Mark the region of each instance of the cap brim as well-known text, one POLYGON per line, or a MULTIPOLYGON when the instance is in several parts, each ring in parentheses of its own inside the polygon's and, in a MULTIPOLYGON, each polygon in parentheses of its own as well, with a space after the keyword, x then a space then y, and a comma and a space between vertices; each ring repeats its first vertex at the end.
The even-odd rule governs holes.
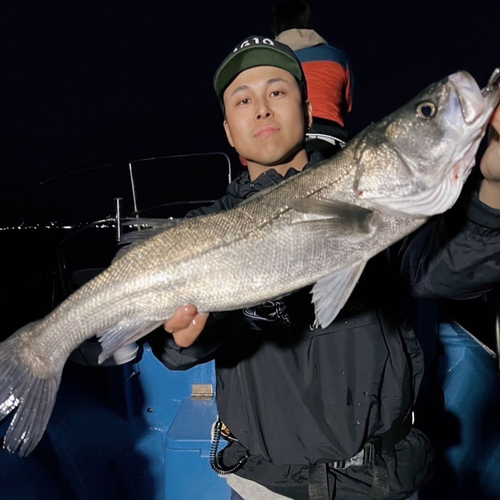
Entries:
POLYGON ((272 47, 266 46, 253 46, 241 50, 235 53, 221 64, 214 77, 214 89, 220 100, 225 90, 234 79, 242 72, 253 67, 264 66, 271 66, 283 69, 291 73, 300 82, 303 78, 303 73, 299 62, 294 58, 272 47))

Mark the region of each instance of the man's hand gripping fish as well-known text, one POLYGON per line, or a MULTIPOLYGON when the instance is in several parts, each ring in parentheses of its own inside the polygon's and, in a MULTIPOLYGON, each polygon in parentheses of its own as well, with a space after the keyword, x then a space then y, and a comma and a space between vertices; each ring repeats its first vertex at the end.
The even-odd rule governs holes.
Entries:
POLYGON ((447 211, 455 202, 474 164, 478 147, 499 97, 497 71, 482 92, 468 72, 458 72, 429 87, 397 111, 361 132, 336 156, 253 197, 232 210, 186 220, 130 249, 106 270, 79 289, 43 319, 26 325, 0 344, 0 419, 16 410, 4 440, 4 447, 23 456, 29 454, 41 439, 53 408, 64 364, 71 352, 87 339, 97 334, 102 344, 101 363, 119 348, 142 337, 157 327, 182 304, 194 304, 199 311, 235 310, 259 304, 312 284, 317 324, 324 327, 331 323, 345 303, 369 259, 423 224, 429 216, 447 211))

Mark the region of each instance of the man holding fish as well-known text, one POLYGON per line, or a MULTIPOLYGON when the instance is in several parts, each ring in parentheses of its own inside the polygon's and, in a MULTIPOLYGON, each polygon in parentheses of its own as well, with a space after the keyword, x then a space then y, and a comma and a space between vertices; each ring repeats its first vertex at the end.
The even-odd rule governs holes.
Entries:
MULTIPOLYGON (((500 229, 498 139, 496 134, 482 160, 484 179, 464 211, 456 210, 430 220, 453 206, 474 163, 475 155, 499 99, 498 69, 482 91, 467 72, 459 72, 431 85, 401 108, 358 134, 333 158, 320 162, 316 155, 306 156, 304 137, 312 116, 302 67, 290 48, 266 37, 252 36, 240 42, 218 68, 213 83, 224 113, 224 128, 229 142, 247 161, 249 170, 230 185, 226 196, 123 252, 107 269, 80 288, 42 319, 25 325, 0 344, 0 420, 13 412, 4 440, 5 450, 29 455, 45 433, 67 358, 83 341, 98 335, 102 348, 100 363, 118 349, 150 333, 164 323, 169 335, 159 329, 150 339, 155 354, 171 369, 184 369, 211 359, 216 359, 218 420, 214 428, 213 469, 227 476, 235 497, 247 500, 380 499, 403 499, 413 497, 428 477, 433 453, 427 437, 412 425, 412 410, 423 373, 422 352, 403 313, 401 299, 408 293, 423 297, 467 298, 479 295, 500 281, 500 229), (232 442, 219 454, 216 448, 221 433, 232 442)), ((498 111, 493 122, 498 132, 498 111)))
MULTIPOLYGON (((422 297, 467 298, 482 294, 500 280, 500 147, 499 143, 500 113, 497 107, 492 117, 489 145, 481 160, 482 182, 470 201, 466 212, 448 213, 433 220, 369 262, 351 296, 333 323, 321 328, 310 303, 310 287, 288 296, 234 312, 208 314, 189 304, 178 308, 164 326, 170 337, 159 331, 151 336, 153 351, 170 369, 185 369, 214 358, 217 366, 217 399, 220 418, 214 432, 228 436, 230 445, 211 460, 216 472, 227 474, 233 499, 377 499, 417 498, 417 492, 429 476, 433 449, 424 434, 412 426, 412 411, 423 371, 422 351, 401 311, 400 294, 409 293, 422 297), (461 217, 460 229, 453 234, 445 235, 448 217, 461 217)), ((319 160, 314 153, 309 159, 304 148, 304 135, 313 121, 303 75, 284 46, 261 37, 250 37, 237 46, 217 70, 213 83, 224 113, 224 127, 229 143, 248 161, 248 171, 231 184, 227 195, 212 206, 189 213, 189 217, 225 210, 303 170, 313 169, 319 160)), ((431 91, 414 107, 413 123, 389 124, 385 133, 409 141, 415 136, 416 148, 432 148, 433 141, 443 141, 440 124, 432 125, 437 106, 431 91)), ((390 210, 411 214, 407 206, 388 203, 390 210)), ((457 161, 451 176, 463 176, 457 161)), ((461 110, 466 122, 479 119, 461 110)), ((499 84, 496 78, 491 77, 489 91, 499 84)), ((412 216, 430 213, 420 207, 412 216)), ((445 126, 454 127, 449 116, 445 126)))

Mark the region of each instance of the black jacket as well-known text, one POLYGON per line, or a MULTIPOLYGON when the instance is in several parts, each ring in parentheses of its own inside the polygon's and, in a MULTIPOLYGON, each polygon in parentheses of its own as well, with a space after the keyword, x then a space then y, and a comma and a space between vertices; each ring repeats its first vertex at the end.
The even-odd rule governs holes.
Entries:
MULTIPOLYGON (((368 440, 397 426, 411 413, 423 372, 422 351, 403 313, 401 297, 409 293, 422 297, 468 298, 478 295, 500 280, 500 212, 483 205, 475 194, 464 210, 459 204, 454 211, 433 219, 415 233, 370 261, 349 301, 334 322, 326 330, 312 327, 314 315, 308 288, 278 301, 240 311, 212 314, 203 333, 190 348, 180 348, 165 334, 154 335, 150 340, 154 353, 170 369, 186 369, 211 359, 216 359, 217 385, 217 405, 220 417, 239 441, 224 450, 224 463, 233 464, 249 449, 250 458, 236 474, 260 483, 272 490, 294 499, 307 499, 308 468, 312 464, 347 459, 359 452, 368 440)), ((385 455, 391 486, 391 498, 402 500, 418 489, 429 474, 433 451, 427 439, 417 428, 385 455)), ((330 491, 339 500, 369 498, 373 471, 368 464, 341 470, 330 470, 330 491)), ((193 216, 232 208, 255 192, 281 181, 282 177, 271 168, 252 183, 245 172, 228 187, 227 195, 212 205, 187 214, 193 216)), ((285 177, 297 173, 290 169, 285 177)))

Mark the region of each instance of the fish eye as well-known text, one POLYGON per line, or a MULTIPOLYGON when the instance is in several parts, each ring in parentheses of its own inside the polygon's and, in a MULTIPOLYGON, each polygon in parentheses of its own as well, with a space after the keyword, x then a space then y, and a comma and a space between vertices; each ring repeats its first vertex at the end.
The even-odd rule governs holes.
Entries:
POLYGON ((416 109, 416 113, 419 118, 428 119, 432 119, 436 114, 437 109, 434 103, 429 101, 425 101, 418 104, 417 103, 416 109))

